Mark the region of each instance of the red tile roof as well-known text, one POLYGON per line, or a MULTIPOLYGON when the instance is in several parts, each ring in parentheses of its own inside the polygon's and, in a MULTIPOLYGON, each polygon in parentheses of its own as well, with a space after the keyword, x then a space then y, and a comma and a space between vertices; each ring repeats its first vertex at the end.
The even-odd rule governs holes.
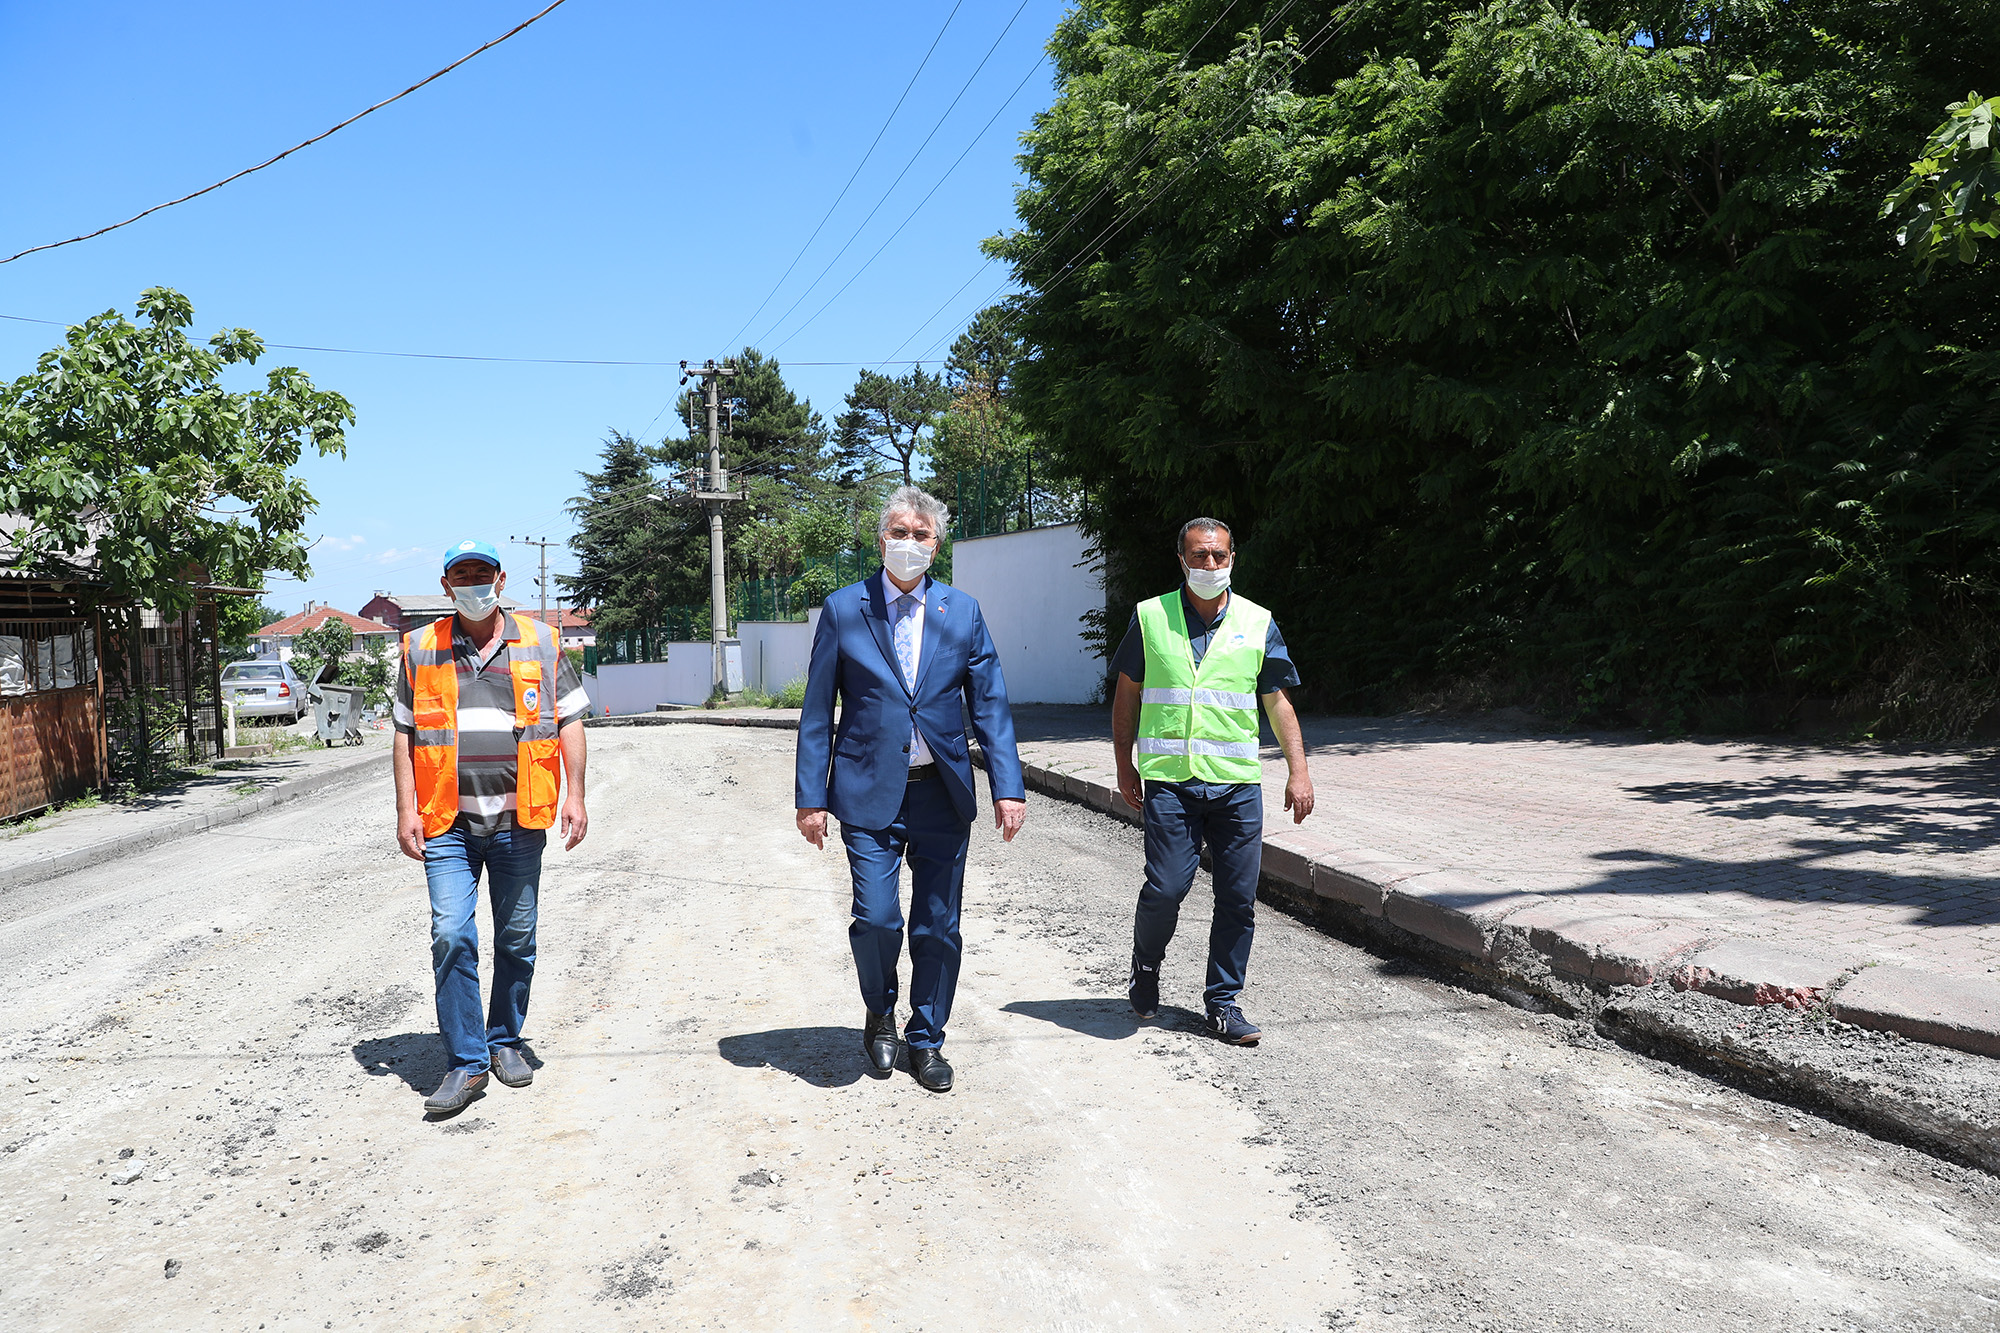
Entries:
POLYGON ((300 613, 269 624, 258 630, 252 637, 295 636, 306 631, 319 628, 330 619, 339 619, 357 634, 378 634, 387 635, 395 633, 390 627, 331 607, 321 607, 309 612, 300 613))
MULTIPOLYGON (((591 612, 587 609, 561 608, 563 609, 549 611, 545 621, 559 629, 586 629, 590 626, 591 612)), ((532 619, 543 620, 544 616, 538 608, 525 608, 521 611, 532 619)))

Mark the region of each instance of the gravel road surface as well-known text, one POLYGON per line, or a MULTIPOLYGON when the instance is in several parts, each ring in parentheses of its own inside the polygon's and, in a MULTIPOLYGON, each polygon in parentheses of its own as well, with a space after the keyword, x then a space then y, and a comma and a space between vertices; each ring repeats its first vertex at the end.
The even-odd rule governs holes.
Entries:
POLYGON ((965 969, 949 1043, 960 1086, 946 1097, 866 1074, 847 942, 845 859, 804 845, 790 826, 791 737, 783 732, 681 727, 593 732, 591 839, 548 857, 530 1041, 543 1066, 531 1089, 498 1087, 454 1119, 426 1121, 419 1103, 444 1072, 431 1015, 422 869, 395 853, 387 776, 122 861, 0 895, 0 1323, 11 1329, 1049 1329, 1915 1330, 2000 1328, 2000 1195, 1989 1178, 1626 1052, 1551 1016, 1530 1014, 1326 937, 1275 912, 1263 912, 1246 1007, 1268 1032, 1260 1049, 1226 1049, 1196 1031, 1207 910, 1200 884, 1167 964, 1163 1019, 1136 1023, 1121 996, 1140 855, 1136 831, 1072 805, 1033 800, 1026 834, 1009 847, 981 825, 968 872, 965 969))

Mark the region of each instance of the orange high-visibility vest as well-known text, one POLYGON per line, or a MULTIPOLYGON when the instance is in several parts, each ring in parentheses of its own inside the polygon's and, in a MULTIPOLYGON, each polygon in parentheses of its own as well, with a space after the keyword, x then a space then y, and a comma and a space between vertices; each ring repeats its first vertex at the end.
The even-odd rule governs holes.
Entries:
MULTIPOLYGON (((412 752, 416 795, 426 837, 438 837, 450 829, 458 813, 457 736, 458 683, 452 648, 452 615, 404 635, 405 660, 412 679, 414 734, 412 752)), ((518 730, 516 825, 543 830, 555 822, 561 778, 559 742, 555 712, 559 647, 555 629, 523 615, 515 615, 519 641, 510 644, 510 671, 514 688, 515 726, 518 730)))

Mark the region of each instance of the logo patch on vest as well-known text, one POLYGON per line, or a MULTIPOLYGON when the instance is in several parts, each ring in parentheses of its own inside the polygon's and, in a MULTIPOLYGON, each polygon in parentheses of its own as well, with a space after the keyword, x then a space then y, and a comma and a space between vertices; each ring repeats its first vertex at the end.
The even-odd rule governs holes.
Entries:
POLYGON ((538 689, 534 687, 527 687, 523 693, 523 706, 528 709, 534 709, 538 707, 539 696, 538 689))

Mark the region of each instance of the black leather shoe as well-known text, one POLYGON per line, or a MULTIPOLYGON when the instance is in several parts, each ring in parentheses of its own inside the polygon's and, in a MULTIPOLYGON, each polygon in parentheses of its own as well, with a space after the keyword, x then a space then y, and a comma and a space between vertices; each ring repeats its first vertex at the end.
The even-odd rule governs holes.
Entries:
POLYGON ((894 1010, 886 1014, 869 1013, 864 1024, 863 1045, 871 1066, 878 1075, 888 1075, 894 1068, 899 1043, 895 1023, 894 1010))
POLYGON ((949 1092, 953 1085, 953 1070, 939 1049, 923 1049, 912 1047, 908 1051, 911 1068, 917 1082, 927 1090, 935 1092, 949 1092))
POLYGON ((437 1114, 455 1113, 483 1094, 489 1077, 486 1071, 473 1071, 458 1067, 449 1072, 435 1093, 424 1102, 426 1113, 437 1114))
POLYGON ((489 1048, 492 1075, 501 1083, 512 1088, 526 1087, 533 1082, 534 1068, 528 1064, 524 1050, 520 1046, 500 1045, 489 1048))

